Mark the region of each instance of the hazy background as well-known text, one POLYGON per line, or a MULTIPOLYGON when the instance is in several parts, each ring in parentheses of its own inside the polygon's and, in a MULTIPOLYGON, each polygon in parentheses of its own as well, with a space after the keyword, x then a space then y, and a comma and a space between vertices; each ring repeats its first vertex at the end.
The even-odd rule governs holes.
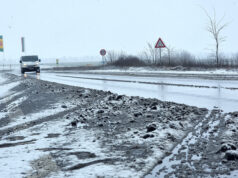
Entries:
POLYGON ((207 18, 201 7, 206 9, 212 15, 214 7, 217 13, 217 17, 220 18, 225 14, 225 22, 230 22, 229 26, 224 30, 224 34, 227 38, 226 42, 222 45, 222 52, 229 54, 238 52, 237 44, 238 38, 238 4, 237 0, 133 0, 32 0, 0 0, 1 15, 0 16, 0 33, 4 38, 4 57, 0 52, 0 60, 9 60, 13 61, 18 59, 21 54, 20 38, 24 35, 26 42, 26 54, 38 54, 42 59, 47 58, 67 58, 74 57, 73 60, 92 60, 100 59, 99 52, 101 48, 118 51, 122 50, 129 54, 138 54, 146 48, 148 42, 155 43, 160 36, 163 39, 165 44, 178 50, 183 49, 188 51, 198 56, 204 56, 211 51, 207 50, 213 48, 213 40, 210 35, 206 30, 207 18))

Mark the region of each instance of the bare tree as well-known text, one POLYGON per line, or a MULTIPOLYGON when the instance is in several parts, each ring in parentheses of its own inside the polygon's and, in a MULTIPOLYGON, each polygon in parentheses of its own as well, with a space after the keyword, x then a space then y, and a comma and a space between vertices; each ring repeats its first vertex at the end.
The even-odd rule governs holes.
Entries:
POLYGON ((169 46, 166 47, 168 54, 168 64, 170 67, 171 63, 171 54, 173 53, 174 49, 173 47, 169 46))
POLYGON ((118 55, 115 51, 111 50, 107 52, 107 59, 108 63, 111 63, 117 60, 118 59, 118 55))
POLYGON ((219 20, 217 20, 215 9, 213 16, 209 15, 207 11, 204 9, 203 9, 205 12, 208 18, 209 22, 207 26, 207 30, 212 36, 215 41, 215 53, 217 68, 219 65, 219 48, 221 43, 225 41, 225 37, 220 35, 222 34, 221 33, 224 28, 228 26, 228 23, 224 23, 223 20, 224 20, 224 16, 219 20))
POLYGON ((158 64, 159 63, 158 59, 159 61, 158 56, 158 51, 151 43, 147 43, 148 47, 145 53, 146 53, 146 57, 147 55, 151 60, 153 64, 158 64))

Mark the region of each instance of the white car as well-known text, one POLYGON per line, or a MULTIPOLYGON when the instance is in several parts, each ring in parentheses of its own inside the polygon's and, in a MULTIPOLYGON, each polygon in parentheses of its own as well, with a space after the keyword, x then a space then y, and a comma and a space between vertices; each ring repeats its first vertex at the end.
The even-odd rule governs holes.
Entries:
POLYGON ((30 56, 22 56, 20 59, 20 63, 21 73, 24 74, 26 72, 35 71, 36 73, 40 73, 40 64, 41 60, 39 59, 37 55, 34 55, 30 56))

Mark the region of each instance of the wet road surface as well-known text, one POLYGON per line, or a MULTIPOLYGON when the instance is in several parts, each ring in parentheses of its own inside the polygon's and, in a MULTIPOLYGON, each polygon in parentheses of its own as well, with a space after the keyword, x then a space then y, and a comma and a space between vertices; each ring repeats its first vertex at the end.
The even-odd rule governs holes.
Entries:
POLYGON ((40 74, 30 73, 25 74, 25 77, 35 77, 42 80, 65 84, 69 85, 101 90, 106 91, 110 91, 118 94, 122 94, 130 96, 139 96, 147 98, 156 98, 163 101, 169 101, 186 104, 199 107, 204 107, 210 109, 216 107, 223 110, 227 112, 237 111, 238 109, 238 89, 238 80, 211 80, 207 79, 185 78, 161 77, 148 77, 126 76, 105 75, 95 74, 80 74, 52 73, 46 73, 44 72, 40 74))

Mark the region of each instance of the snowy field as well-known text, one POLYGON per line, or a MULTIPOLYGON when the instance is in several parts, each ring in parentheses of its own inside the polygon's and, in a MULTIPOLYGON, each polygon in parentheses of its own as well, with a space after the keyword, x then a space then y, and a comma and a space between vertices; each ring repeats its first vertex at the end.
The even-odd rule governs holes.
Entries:
POLYGON ((120 68, 115 68, 105 67, 105 69, 99 70, 92 70, 94 71, 89 70, 84 72, 106 73, 106 72, 110 73, 114 72, 115 73, 135 73, 139 74, 141 73, 156 74, 160 74, 164 73, 169 74, 167 73, 176 74, 205 74, 209 75, 214 74, 220 75, 218 74, 232 75, 236 75, 238 74, 238 70, 236 69, 209 69, 205 70, 205 69, 198 70, 176 69, 176 67, 172 68, 160 68, 142 67, 138 67, 120 68), (170 70, 173 69, 175 70, 170 70))

